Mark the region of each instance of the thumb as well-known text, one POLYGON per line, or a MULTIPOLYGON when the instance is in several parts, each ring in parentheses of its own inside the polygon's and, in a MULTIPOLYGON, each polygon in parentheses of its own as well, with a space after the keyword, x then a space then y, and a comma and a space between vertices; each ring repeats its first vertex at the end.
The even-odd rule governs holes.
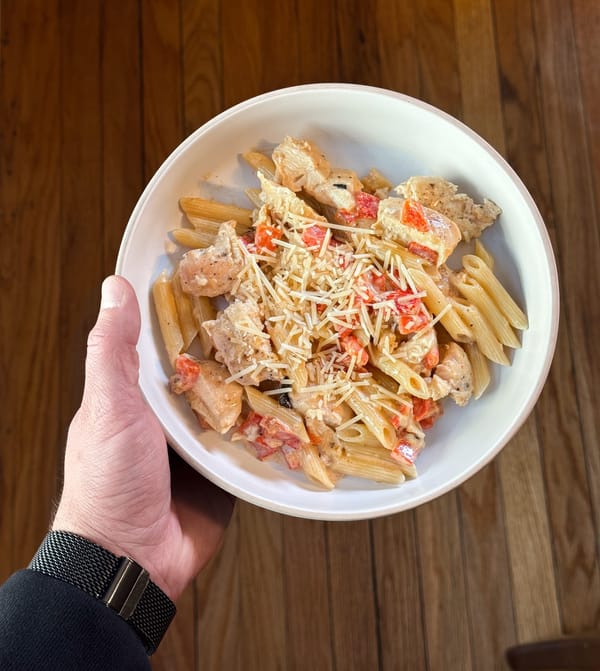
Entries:
POLYGON ((140 317, 139 308, 133 288, 123 277, 111 276, 104 280, 102 287, 102 297, 98 319, 88 338, 86 364, 86 379, 84 395, 84 401, 99 405, 106 410, 127 400, 131 393, 132 387, 137 385, 139 366, 136 346, 140 330, 140 317))

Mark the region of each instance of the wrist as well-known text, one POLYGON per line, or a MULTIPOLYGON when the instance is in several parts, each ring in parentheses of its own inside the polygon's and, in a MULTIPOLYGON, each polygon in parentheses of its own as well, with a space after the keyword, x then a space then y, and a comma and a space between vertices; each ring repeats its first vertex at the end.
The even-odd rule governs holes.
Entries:
POLYGON ((103 603, 129 624, 140 638, 148 654, 152 654, 158 646, 176 611, 174 603, 149 578, 148 571, 127 556, 118 556, 86 538, 71 532, 53 530, 48 533, 29 565, 29 569, 68 583, 103 603))
MULTIPOLYGON (((109 535, 106 531, 93 524, 89 515, 70 514, 61 502, 51 526, 51 531, 62 531, 78 535, 102 547, 116 556, 128 557, 144 568, 148 573, 151 580, 174 602, 179 595, 172 587, 155 564, 152 558, 152 551, 139 544, 132 544, 128 538, 123 539, 116 529, 109 535)), ((129 531, 128 536, 134 536, 133 532, 129 531)))

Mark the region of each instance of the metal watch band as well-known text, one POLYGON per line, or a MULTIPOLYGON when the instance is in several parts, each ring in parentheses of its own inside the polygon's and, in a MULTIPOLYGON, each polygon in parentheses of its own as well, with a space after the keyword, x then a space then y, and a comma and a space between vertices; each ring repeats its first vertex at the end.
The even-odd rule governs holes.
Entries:
POLYGON ((150 580, 147 571, 130 558, 117 556, 85 538, 69 532, 51 530, 44 539, 28 568, 69 583, 103 602, 117 613, 133 627, 143 642, 149 655, 155 651, 175 615, 176 609, 174 604, 161 589, 150 580))

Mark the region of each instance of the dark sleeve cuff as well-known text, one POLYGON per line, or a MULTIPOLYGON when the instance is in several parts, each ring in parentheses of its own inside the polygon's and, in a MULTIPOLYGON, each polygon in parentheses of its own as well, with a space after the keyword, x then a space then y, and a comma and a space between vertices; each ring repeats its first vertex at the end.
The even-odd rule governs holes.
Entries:
POLYGON ((147 671, 151 668, 143 644, 128 623, 101 602, 70 584, 31 570, 23 570, 14 574, 0 589, 0 668, 4 671, 21 671, 28 669, 94 671, 147 671))

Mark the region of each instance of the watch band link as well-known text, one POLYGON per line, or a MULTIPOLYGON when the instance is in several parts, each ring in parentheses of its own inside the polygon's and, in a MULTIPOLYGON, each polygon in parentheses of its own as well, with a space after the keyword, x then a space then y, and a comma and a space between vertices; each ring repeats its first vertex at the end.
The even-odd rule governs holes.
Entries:
POLYGON ((45 537, 28 568, 69 583, 104 603, 116 612, 133 627, 145 645, 148 654, 152 654, 158 646, 176 612, 175 605, 159 587, 150 580, 147 571, 130 558, 117 556, 85 538, 69 532, 51 531, 45 537))

